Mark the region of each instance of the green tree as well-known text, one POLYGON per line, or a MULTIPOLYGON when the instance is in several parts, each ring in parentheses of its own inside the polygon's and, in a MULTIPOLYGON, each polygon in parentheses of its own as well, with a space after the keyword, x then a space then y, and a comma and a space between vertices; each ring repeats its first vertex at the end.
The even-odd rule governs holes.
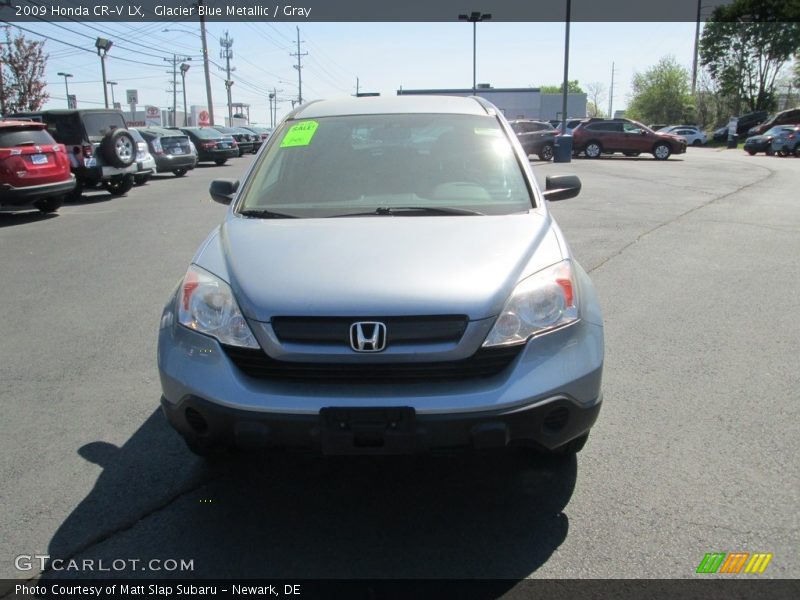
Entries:
MULTIPOLYGON (((558 85, 543 85, 539 87, 541 94, 559 94, 563 93, 563 82, 558 85)), ((579 80, 570 80, 568 83, 568 93, 585 93, 579 84, 579 80)))
POLYGON ((786 62, 800 50, 800 3, 781 0, 736 0, 729 5, 720 6, 714 10, 710 21, 704 27, 699 50, 701 64, 707 69, 712 79, 718 83, 721 93, 730 99, 731 110, 737 113, 758 110, 774 110, 776 101, 775 92, 776 77, 786 62))
POLYGON ((665 123, 694 122, 694 106, 690 91, 690 80, 688 71, 676 62, 673 56, 666 56, 644 73, 635 73, 632 82, 633 91, 626 113, 627 117, 649 123, 665 123))
POLYGON ((0 106, 3 106, 6 113, 39 110, 49 97, 45 90, 44 76, 47 56, 44 52, 44 41, 29 41, 21 34, 12 39, 9 35, 3 46, 1 63, 2 75, 2 91, 3 97, 0 106))

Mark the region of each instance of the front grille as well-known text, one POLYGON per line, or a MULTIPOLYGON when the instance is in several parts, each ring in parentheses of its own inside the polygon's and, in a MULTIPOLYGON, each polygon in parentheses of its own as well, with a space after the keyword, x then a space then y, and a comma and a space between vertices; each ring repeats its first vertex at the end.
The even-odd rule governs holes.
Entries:
POLYGON ((389 317, 274 317, 271 321, 272 328, 281 342, 307 343, 340 345, 350 348, 350 326, 357 321, 381 322, 386 325, 387 345, 459 342, 468 324, 467 316, 460 315, 438 315, 434 316, 389 317))
POLYGON ((482 348, 469 358, 455 361, 410 363, 312 363, 281 361, 272 358, 262 351, 229 346, 223 346, 224 350, 236 367, 249 376, 261 379, 302 380, 306 381, 352 383, 362 382, 379 383, 401 383, 417 381, 438 381, 488 377, 498 374, 508 367, 518 354, 523 346, 519 345, 510 347, 482 348))

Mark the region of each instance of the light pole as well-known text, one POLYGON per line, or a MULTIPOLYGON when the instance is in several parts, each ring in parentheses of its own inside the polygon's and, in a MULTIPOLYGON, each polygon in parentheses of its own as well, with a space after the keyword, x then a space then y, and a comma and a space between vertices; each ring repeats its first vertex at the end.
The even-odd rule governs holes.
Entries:
MULTIPOLYGON (((214 114, 212 94, 209 67, 209 62, 206 39, 205 21, 203 16, 200 17, 201 29, 201 34, 196 33, 182 29, 163 29, 162 32, 178 32, 190 34, 200 38, 202 43, 202 53, 204 64, 204 72, 209 119, 209 125, 214 125, 214 114)), ((202 0, 199 0, 198 4, 201 5, 203 4, 202 0)))
POLYGON ((186 96, 186 85, 185 80, 186 74, 191 67, 186 63, 182 63, 180 66, 182 81, 183 103, 184 107, 184 126, 188 126, 188 121, 187 123, 188 116, 186 96))
POLYGON ((98 55, 101 59, 102 76, 103 84, 105 107, 108 108, 108 99, 106 75, 105 62, 106 55, 113 45, 112 41, 98 36, 95 43, 98 55))
POLYGON ((70 104, 69 97, 68 78, 73 77, 73 74, 62 72, 58 72, 58 76, 64 77, 65 87, 66 90, 67 108, 73 108, 70 104))
POLYGON ((473 25, 473 81, 472 90, 474 96, 476 92, 476 23, 482 21, 491 20, 492 15, 488 13, 482 13, 478 11, 474 11, 469 14, 461 14, 457 16, 459 20, 471 22, 473 25))
POLYGON ((112 107, 116 107, 115 97, 114 90, 114 86, 118 84, 118 82, 114 81, 109 81, 108 80, 107 85, 111 87, 112 103, 112 107))

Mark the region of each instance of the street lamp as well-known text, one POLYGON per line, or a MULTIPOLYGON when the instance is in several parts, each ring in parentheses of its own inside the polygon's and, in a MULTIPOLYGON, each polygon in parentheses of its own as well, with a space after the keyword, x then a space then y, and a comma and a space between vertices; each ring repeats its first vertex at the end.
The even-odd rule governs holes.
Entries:
POLYGON ((58 76, 64 77, 65 86, 66 90, 67 106, 68 109, 73 107, 70 104, 69 96, 68 79, 69 78, 73 77, 73 74, 62 72, 58 72, 58 76))
POLYGON ((109 81, 108 80, 107 85, 111 87, 112 103, 112 107, 116 107, 115 97, 114 90, 114 86, 118 84, 118 82, 114 81, 109 81))
POLYGON ((105 59, 108 51, 112 48, 113 42, 105 38, 99 37, 96 40, 95 45, 98 55, 101 59, 101 63, 103 84, 105 107, 108 108, 108 101, 107 86, 105 64, 105 59))
POLYGON ((474 96, 476 93, 476 23, 487 20, 491 20, 492 15, 487 13, 482 13, 478 11, 474 11, 469 14, 460 14, 458 17, 459 20, 472 22, 473 26, 473 83, 472 90, 474 96))
POLYGON ((190 68, 190 65, 186 63, 182 63, 180 66, 182 81, 183 101, 184 107, 184 126, 188 126, 188 121, 187 123, 188 116, 186 96, 186 85, 185 80, 186 74, 190 68))
MULTIPOLYGON (((207 108, 209 116, 209 124, 213 126, 214 122, 214 118, 213 103, 209 67, 209 61, 207 47, 205 25, 204 17, 201 17, 201 35, 184 29, 173 29, 165 28, 161 32, 179 32, 191 34, 201 39, 202 45, 202 52, 204 64, 204 72, 207 100, 207 108)), ((197 3, 202 5, 202 0, 197 3)))

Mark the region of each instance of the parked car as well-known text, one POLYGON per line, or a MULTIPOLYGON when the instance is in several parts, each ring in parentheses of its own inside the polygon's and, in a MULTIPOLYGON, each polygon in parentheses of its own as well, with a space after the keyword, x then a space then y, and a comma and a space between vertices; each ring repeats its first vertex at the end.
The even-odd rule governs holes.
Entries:
POLYGON ((44 213, 56 212, 61 205, 65 195, 70 193, 76 185, 75 178, 71 171, 65 147, 57 143, 47 131, 43 123, 30 121, 0 120, 0 212, 11 212, 35 208, 44 213))
MULTIPOLYGON (((574 118, 572 119, 568 119, 566 123, 566 134, 571 135, 575 127, 577 127, 581 122, 586 120, 586 118, 574 118)), ((561 126, 563 122, 559 121, 557 125, 555 125, 555 135, 562 135, 561 126)), ((593 118, 593 120, 604 120, 599 118, 593 118)))
POLYGON ((707 142, 707 136, 701 129, 695 126, 679 126, 669 126, 658 129, 655 133, 665 133, 675 135, 684 138, 688 145, 695 146, 705 145, 707 142))
POLYGON ((783 156, 795 156, 800 157, 800 125, 793 125, 789 126, 782 126, 780 130, 774 136, 771 148, 774 153, 783 156))
POLYGON ((531 120, 511 120, 509 123, 521 144, 526 155, 537 155, 541 160, 546 161, 552 160, 554 151, 555 129, 547 122, 531 120))
POLYGON ((236 127, 213 126, 214 128, 224 134, 232 136, 238 147, 238 156, 253 152, 254 144, 253 133, 236 127))
POLYGON ((685 153, 686 149, 686 141, 678 136, 654 132, 642 124, 628 119, 610 119, 608 120, 588 120, 583 122, 573 130, 573 152, 577 154, 583 153, 588 158, 597 158, 604 153, 621 152, 627 156, 637 156, 642 153, 650 153, 658 160, 666 160, 670 155, 685 153))
POLYGON ((744 151, 751 155, 755 155, 756 153, 763 152, 769 155, 773 154, 772 145, 774 137, 780 133, 785 128, 790 126, 775 126, 760 135, 751 136, 747 138, 743 147, 744 151))
POLYGON ((198 155, 198 162, 205 162, 212 161, 221 166, 230 158, 239 156, 239 150, 235 141, 232 137, 227 139, 225 135, 214 128, 208 127, 186 127, 178 129, 188 136, 194 145, 198 155))
POLYGON ((187 135, 180 131, 154 127, 138 129, 141 134, 147 142, 156 163, 156 169, 158 173, 172 172, 175 176, 182 177, 190 170, 194 169, 198 161, 197 151, 187 135))
POLYGON ((267 128, 255 125, 248 125, 246 126, 242 126, 243 128, 248 130, 259 135, 261 139, 262 143, 266 142, 269 138, 272 132, 272 128, 267 128))
MULTIPOLYGON (((745 114, 739 117, 737 123, 737 136, 754 135, 756 133, 748 133, 751 129, 767 120, 769 115, 767 111, 760 110, 745 114)), ((729 126, 726 124, 714 131, 712 140, 719 142, 727 141, 729 134, 729 126)), ((762 131, 766 131, 770 127, 765 127, 762 131)))
POLYGON ((243 180, 218 179, 209 187, 212 198, 230 206, 222 222, 202 244, 165 307, 160 323, 157 352, 164 414, 194 452, 207 455, 220 446, 310 448, 327 454, 408 453, 437 448, 503 448, 522 445, 570 455, 582 449, 600 409, 604 349, 602 317, 592 282, 571 253, 545 202, 577 196, 581 183, 575 176, 550 176, 542 193, 506 120, 495 106, 480 97, 398 96, 319 101, 298 106, 282 122, 243 180))
POLYGON ((135 185, 143 185, 149 180, 156 171, 156 163, 154 157, 150 154, 148 145, 141 133, 132 127, 129 131, 133 137, 136 144, 136 156, 137 172, 134 176, 134 181, 135 185))
POLYGON ((79 199, 84 189, 91 189, 100 185, 114 196, 123 195, 129 191, 134 183, 134 175, 138 169, 136 162, 136 143, 127 128, 121 111, 105 109, 72 109, 68 110, 50 110, 20 113, 15 115, 46 123, 48 131, 57 142, 65 145, 76 180, 76 185, 70 197, 79 199))
POLYGON ((761 124, 751 128, 749 131, 749 135, 758 135, 777 125, 790 125, 800 123, 800 107, 797 107, 785 110, 767 119, 761 124))

